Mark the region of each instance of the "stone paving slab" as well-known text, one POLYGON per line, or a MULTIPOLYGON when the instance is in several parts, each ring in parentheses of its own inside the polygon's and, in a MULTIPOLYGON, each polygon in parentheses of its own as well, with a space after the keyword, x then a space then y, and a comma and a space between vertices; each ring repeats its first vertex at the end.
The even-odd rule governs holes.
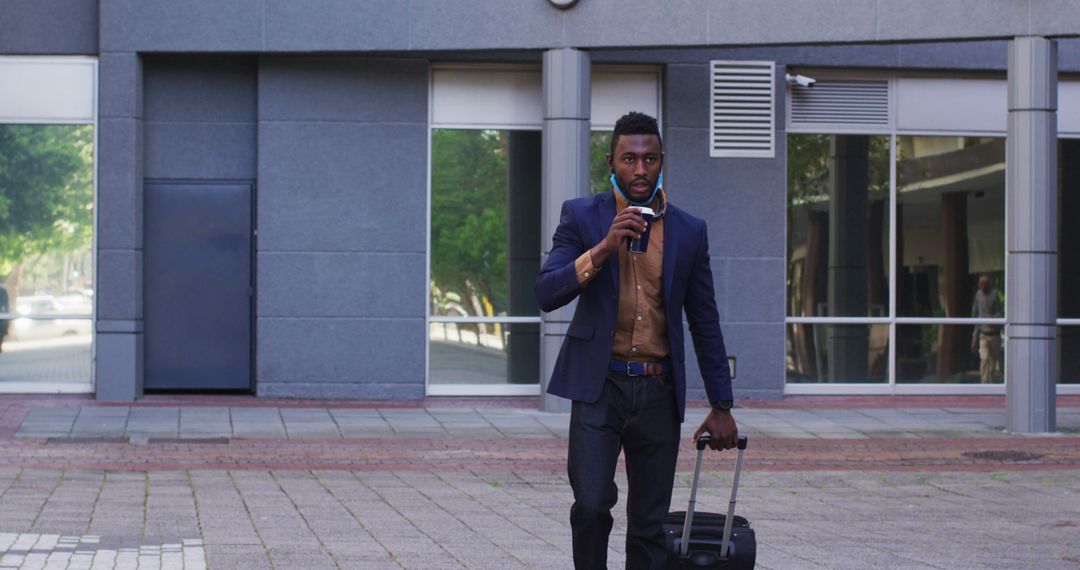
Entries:
MULTIPOLYGON (((535 410, 472 408, 390 408, 358 409, 315 407, 299 408, 259 407, 109 407, 85 406, 74 408, 31 407, 15 431, 16 438, 65 437, 121 437, 135 435, 181 438, 223 437, 228 438, 344 439, 357 438, 460 438, 483 439, 512 438, 566 438, 570 414, 550 414, 535 410)), ((898 409, 882 408, 858 409, 829 408, 789 409, 736 409, 735 415, 743 432, 760 437, 802 437, 812 439, 906 437, 971 437, 1004 436, 1005 410, 958 408, 898 409)), ((1059 408, 1058 424, 1064 433, 1080 433, 1080 407, 1059 408)), ((684 435, 692 434, 706 414, 706 408, 689 408, 683 428, 684 435)))
MULTIPOLYGON (((50 563, 72 568, 225 568, 570 568, 569 487, 564 474, 506 471, 494 473, 197 470, 139 474, 76 470, 0 469, 0 568, 47 568, 50 563), (93 500, 69 506, 68 524, 85 530, 72 533, 57 531, 48 514, 60 500, 55 493, 67 481, 78 481, 93 500), (185 520, 184 535, 155 535, 152 521, 185 520), (108 532, 86 531, 99 525, 100 513, 109 513, 108 532), (134 494, 140 483, 150 491, 134 494), (9 516, 17 508, 25 517, 9 516), (76 557, 90 565, 76 566, 76 557)), ((758 568, 765 570, 820 568, 836 569, 895 568, 963 569, 1076 568, 1080 561, 1080 469, 1066 471, 977 473, 747 472, 741 480, 738 511, 752 520, 758 539, 758 568)), ((698 510, 723 512, 731 479, 727 467, 709 459, 698 497, 698 510)), ((613 512, 615 523, 609 547, 609 566, 622 567, 625 518, 621 502, 613 512)), ((687 500, 690 474, 683 470, 677 477, 673 503, 677 509, 687 500)), ((626 489, 625 477, 618 475, 619 488, 626 489)))

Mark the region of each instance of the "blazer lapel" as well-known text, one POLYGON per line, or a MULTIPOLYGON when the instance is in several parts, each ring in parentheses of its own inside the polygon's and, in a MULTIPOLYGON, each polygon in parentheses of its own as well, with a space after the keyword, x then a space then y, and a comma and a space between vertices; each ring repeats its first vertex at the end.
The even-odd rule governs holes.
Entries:
MULTIPOLYGON (((610 191, 601 195, 599 200, 597 200, 594 211, 594 244, 599 243, 607 235, 616 214, 615 209, 615 202, 613 193, 610 191)), ((612 254, 607 261, 611 284, 614 291, 618 292, 619 288, 619 271, 618 254, 612 254)))
POLYGON ((664 246, 662 270, 663 284, 663 295, 665 307, 670 307, 670 296, 675 268, 675 263, 678 247, 678 241, 680 230, 677 220, 677 215, 669 203, 667 206, 667 211, 664 216, 664 246))

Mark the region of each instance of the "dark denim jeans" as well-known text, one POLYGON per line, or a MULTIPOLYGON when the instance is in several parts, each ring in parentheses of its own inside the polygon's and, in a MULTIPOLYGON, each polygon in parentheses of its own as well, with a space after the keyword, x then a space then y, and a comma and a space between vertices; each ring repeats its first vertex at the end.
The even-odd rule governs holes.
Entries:
POLYGON ((614 478, 619 451, 624 450, 629 488, 627 496, 627 568, 663 568, 666 556, 662 520, 669 509, 680 437, 680 424, 671 377, 632 377, 616 373, 609 373, 600 397, 596 403, 572 402, 569 438, 568 472, 575 499, 571 512, 574 563, 577 569, 606 569, 608 542, 613 520, 610 511, 619 498, 614 478))

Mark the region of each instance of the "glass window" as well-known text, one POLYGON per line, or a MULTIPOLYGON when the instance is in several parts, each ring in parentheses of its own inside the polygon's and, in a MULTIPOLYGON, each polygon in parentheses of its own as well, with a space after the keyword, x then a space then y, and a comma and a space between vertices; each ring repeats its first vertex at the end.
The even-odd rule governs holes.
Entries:
POLYGON ((611 130, 605 131, 591 131, 590 136, 590 190, 593 195, 613 189, 610 180, 611 170, 607 162, 607 155, 609 154, 612 135, 611 130))
POLYGON ((999 384, 1003 382, 1004 369, 1004 345, 1001 325, 956 325, 930 324, 926 325, 897 325, 896 351, 897 357, 896 374, 898 383, 970 383, 999 384))
POLYGON ((430 383, 435 384, 539 384, 539 323, 487 323, 433 322, 429 325, 430 353, 430 383))
POLYGON ((986 275, 988 288, 983 294, 995 296, 1004 303, 1004 228, 1005 140, 1001 138, 964 137, 900 136, 897 140, 897 310, 900 317, 999 317, 1004 314, 981 314, 975 309, 976 291, 980 289, 980 278, 986 275))
POLYGON ((93 126, 71 125, 0 125, 0 353, 0 382, 59 383, 89 383, 91 379, 90 363, 94 273, 93 240, 93 126))
POLYGON ((541 135, 540 131, 434 129, 432 133, 431 258, 429 354, 429 383, 461 385, 539 384, 539 310, 534 297, 534 281, 540 265, 541 135), (520 321, 520 317, 536 317, 536 323, 520 321))
POLYGON ((786 326, 787 370, 787 383, 888 383, 888 348, 889 336, 888 325, 840 324, 817 323, 809 324, 790 324, 786 326))
POLYGON ((889 136, 796 134, 788 137, 788 243, 787 312, 789 316, 811 317, 844 316, 882 317, 888 314, 889 251, 889 136))
POLYGON ((432 133, 431 280, 431 316, 468 316, 479 317, 540 315, 532 292, 540 258, 540 132, 529 131, 460 130, 438 129, 432 133))

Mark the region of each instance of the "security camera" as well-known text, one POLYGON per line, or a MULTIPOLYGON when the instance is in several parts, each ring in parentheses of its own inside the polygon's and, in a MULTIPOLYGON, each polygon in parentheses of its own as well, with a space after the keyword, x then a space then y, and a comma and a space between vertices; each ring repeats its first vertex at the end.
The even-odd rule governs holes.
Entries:
POLYGON ((816 84, 816 80, 807 76, 786 74, 785 78, 788 83, 792 85, 797 85, 801 87, 812 88, 816 84))

